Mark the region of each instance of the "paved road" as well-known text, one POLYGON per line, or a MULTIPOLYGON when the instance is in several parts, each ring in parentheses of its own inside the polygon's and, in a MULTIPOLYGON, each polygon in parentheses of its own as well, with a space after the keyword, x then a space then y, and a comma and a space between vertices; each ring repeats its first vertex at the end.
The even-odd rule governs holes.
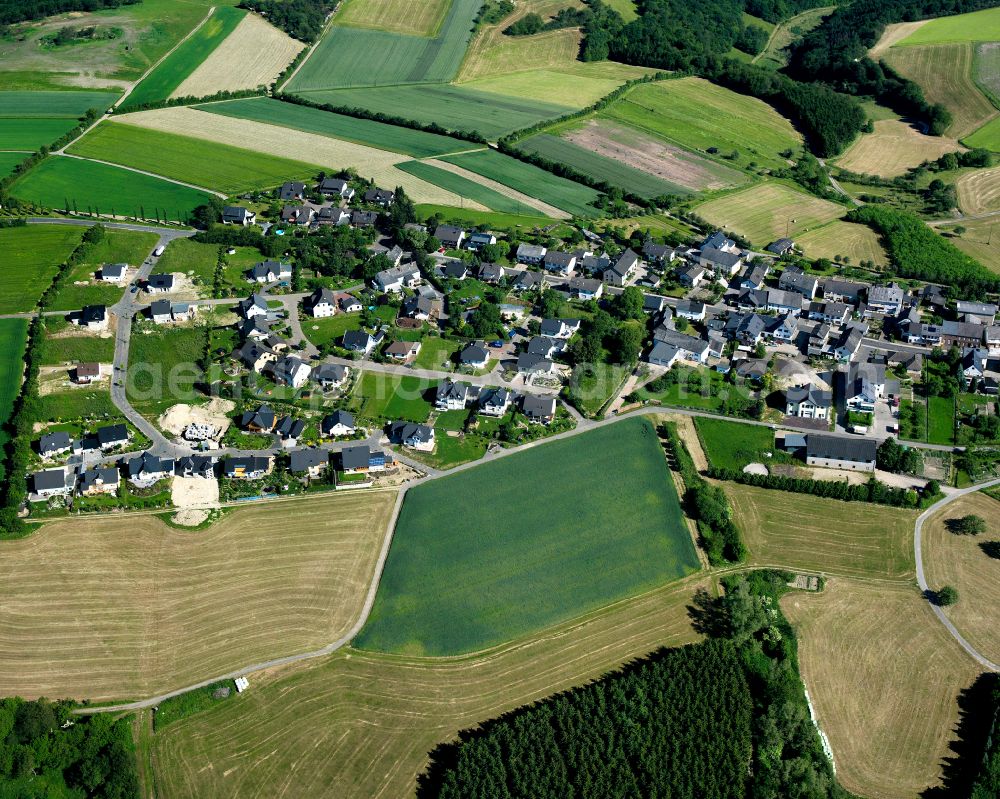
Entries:
MULTIPOLYGON (((926 592, 930 590, 925 576, 922 549, 922 535, 924 522, 942 508, 960 498, 984 488, 1000 484, 1000 478, 986 482, 953 492, 930 507, 919 516, 915 524, 914 541, 917 580, 921 591, 926 592)), ((944 626, 967 653, 986 669, 996 672, 1000 671, 1000 666, 987 658, 975 649, 960 633, 941 607, 932 603, 932 609, 944 626)))
POLYGON ((186 228, 172 228, 134 223, 109 222, 104 220, 94 220, 83 218, 64 218, 30 217, 25 221, 30 225, 82 226, 89 227, 100 224, 109 229, 115 229, 142 232, 150 232, 160 234, 164 241, 170 241, 174 239, 191 237, 197 234, 197 230, 186 228))

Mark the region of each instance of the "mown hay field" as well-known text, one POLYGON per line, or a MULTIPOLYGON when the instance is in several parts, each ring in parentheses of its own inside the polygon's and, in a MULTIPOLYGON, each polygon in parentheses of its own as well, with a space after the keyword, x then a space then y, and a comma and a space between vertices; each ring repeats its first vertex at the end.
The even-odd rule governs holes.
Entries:
POLYGON ((416 4, 408 0, 346 0, 337 10, 333 23, 338 26, 373 29, 415 36, 431 37, 437 33, 451 5, 451 0, 429 0, 416 4))
POLYGON ((878 265, 885 265, 889 263, 888 255, 881 244, 878 234, 865 225, 836 220, 797 237, 796 243, 808 257, 833 259, 838 255, 850 259, 850 263, 857 264, 863 261, 871 261, 878 265))
POLYGON ((0 663, 6 692, 26 696, 68 696, 101 700, 146 696, 205 679, 261 660, 316 649, 344 635, 359 614, 396 496, 393 491, 346 494, 234 510, 207 530, 188 532, 169 527, 154 516, 107 517, 50 523, 22 540, 2 542, 3 615, 0 619, 0 663))
POLYGON ((984 214, 991 211, 1000 210, 1000 166, 994 168, 970 172, 960 177, 955 183, 960 206, 963 212, 970 215, 984 214))
POLYGON ((801 672, 815 710, 818 724, 829 738, 840 783, 851 792, 872 799, 910 799, 940 781, 943 759, 954 756, 949 747, 959 716, 957 701, 960 691, 972 684, 980 670, 949 635, 915 587, 833 577, 819 595, 793 591, 782 599, 782 607, 797 633, 801 672))
POLYGON ((788 165, 779 153, 788 150, 796 150, 802 146, 802 139, 789 122, 770 106, 755 98, 733 92, 700 78, 687 77, 637 86, 620 100, 601 112, 600 116, 618 120, 693 150, 704 152, 713 147, 725 155, 734 150, 751 157, 760 164, 775 167, 788 165))
POLYGON ((309 179, 318 171, 314 165, 278 156, 268 155, 224 144, 134 125, 132 116, 125 116, 123 122, 103 122, 68 148, 72 154, 119 164, 228 194, 254 189, 271 188, 291 179, 309 179))
POLYGON ((47 289, 61 265, 80 242, 83 232, 82 228, 37 225, 33 226, 0 229, 0 263, 4 264, 4 279, 0 293, 0 313, 28 312, 34 309, 43 292, 47 289))
MULTIPOLYGON (((230 143, 236 141, 252 146, 251 161, 243 180, 259 180, 261 173, 255 165, 258 161, 268 163, 259 153, 287 163, 288 153, 309 157, 311 167, 303 177, 310 177, 321 169, 336 171, 353 166, 362 177, 370 178, 384 186, 402 186, 415 201, 455 205, 460 204, 457 196, 396 169, 395 164, 408 158, 401 155, 321 135, 254 121, 207 113, 187 107, 133 113, 122 117, 126 124, 200 140, 198 150, 207 154, 229 150, 242 154, 250 151, 232 149, 230 143)), ((275 185, 296 176, 286 173, 275 185)), ((192 162, 181 162, 179 169, 192 162)))
MULTIPOLYGON (((311 91, 354 86, 372 86, 427 82, 447 82, 454 78, 460 66, 470 39, 474 20, 480 8, 480 0, 453 0, 435 36, 431 37, 407 35, 381 30, 371 30, 333 25, 294 77, 284 88, 293 92, 311 91)), ((400 19, 410 18, 409 12, 400 19)))
POLYGON ((270 86, 305 45, 295 40, 256 14, 247 13, 229 34, 171 93, 171 97, 203 97, 222 91, 234 91, 255 89, 259 86, 270 86))
POLYGON ((901 41, 897 46, 911 46, 972 41, 983 41, 987 42, 1000 41, 1000 8, 989 8, 983 10, 957 15, 939 17, 926 22, 901 41))
POLYGON ((83 211, 90 209, 106 214, 137 216, 144 210, 147 216, 156 211, 164 218, 181 221, 186 220, 193 209, 210 201, 211 195, 205 192, 111 165, 75 158, 51 156, 15 182, 11 190, 14 196, 53 208, 83 211))
POLYGON ((959 601, 943 610, 965 638, 988 659, 1000 663, 1000 592, 996 589, 1000 582, 1000 502, 982 493, 973 493, 948 505, 924 524, 922 547, 927 582, 933 590, 949 584, 959 591, 959 601), (978 515, 986 521, 987 531, 977 536, 954 534, 948 530, 947 522, 970 514, 978 515))
POLYGON ((175 91, 214 51, 237 27, 247 12, 233 7, 218 6, 205 23, 157 65, 155 69, 139 82, 125 100, 125 106, 132 106, 164 100, 172 96, 175 91))
POLYGON ((586 186, 552 174, 537 167, 493 150, 483 150, 456 155, 446 156, 441 159, 500 183, 575 215, 594 217, 600 214, 591 203, 598 198, 598 192, 586 186))
POLYGON ((784 236, 794 238, 844 215, 847 210, 842 206, 781 184, 769 182, 728 194, 695 207, 697 213, 713 224, 739 234, 759 246, 764 246, 784 236))
MULTIPOLYGON (((806 33, 816 27, 835 9, 834 5, 807 10, 782 22, 775 26, 770 40, 765 50, 753 59, 754 63, 775 68, 781 68, 787 65, 788 59, 788 47, 806 33)), ((759 20, 753 24, 760 24, 759 20)))
POLYGON ((953 121, 946 132, 951 137, 960 139, 976 130, 999 113, 979 89, 973 79, 974 47, 970 42, 933 45, 918 47, 896 47, 889 50, 883 57, 894 69, 920 86, 929 102, 942 104, 952 113, 953 121))
POLYGON ((975 46, 973 65, 973 77, 977 85, 996 105, 1000 105, 1000 42, 982 42, 975 46))
POLYGON ((964 148, 954 139, 942 136, 929 136, 922 133, 912 125, 896 119, 874 121, 874 133, 864 134, 851 145, 836 161, 837 167, 858 173, 890 177, 902 176, 908 169, 927 160, 935 160, 946 153, 960 151, 964 148))
POLYGON ((699 562, 658 440, 648 419, 633 419, 543 445, 411 489, 406 496, 371 616, 354 643, 357 647, 378 651, 441 656, 473 652, 533 633, 545 627, 654 588, 698 570, 699 562), (594 469, 594 453, 600 453, 601 468, 594 469), (628 479, 608 479, 608 475, 628 475, 628 479))
POLYGON ((854 503, 724 482, 723 487, 730 498, 735 521, 742 532, 754 564, 812 571, 841 576, 904 581, 913 577, 915 568, 912 541, 916 512, 875 505, 855 509, 854 503))
POLYGON ((329 112, 266 98, 250 98, 196 106, 202 111, 284 127, 420 158, 465 150, 475 146, 466 141, 450 137, 329 112))
POLYGON ((951 237, 950 241, 964 252, 980 261, 983 265, 995 272, 1000 273, 1000 233, 996 228, 996 219, 988 218, 980 221, 961 221, 954 224, 964 226, 967 231, 960 236, 951 237))
POLYGON ((585 682, 661 646, 676 646, 696 640, 685 609, 698 583, 687 580, 578 618, 538 634, 470 657, 430 660, 378 654, 352 649, 278 673, 251 675, 253 689, 208 711, 164 728, 151 739, 158 794, 168 799, 200 795, 234 799, 288 799, 325 792, 346 799, 413 796, 430 751, 462 730, 522 705, 585 682))

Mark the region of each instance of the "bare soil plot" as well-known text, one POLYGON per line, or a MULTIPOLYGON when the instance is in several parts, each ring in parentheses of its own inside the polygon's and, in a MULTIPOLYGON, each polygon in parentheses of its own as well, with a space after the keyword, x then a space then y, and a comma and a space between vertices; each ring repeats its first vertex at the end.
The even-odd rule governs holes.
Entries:
POLYGON ((163 413, 157 421, 158 427, 165 432, 179 437, 189 425, 196 424, 207 425, 215 428, 220 431, 220 435, 226 431, 231 423, 231 414, 236 405, 232 401, 221 398, 214 398, 202 405, 193 406, 186 404, 176 404, 163 413))
POLYGON ((837 166, 854 172, 889 177, 895 177, 903 174, 910 168, 928 160, 935 160, 945 153, 960 151, 966 149, 954 139, 946 137, 929 136, 922 133, 914 126, 901 120, 881 120, 874 122, 874 133, 862 135, 837 161, 837 166))
POLYGON ((170 528, 153 516, 109 516, 52 523, 23 539, 0 545, 0 666, 6 694, 64 696, 102 700, 145 696, 182 686, 264 659, 314 649, 336 639, 350 627, 359 613, 397 494, 371 491, 238 509, 207 529, 192 534, 170 528))
POLYGON ((784 568, 810 570, 836 575, 904 581, 912 578, 915 572, 912 538, 916 512, 872 505, 855 508, 852 503, 730 483, 722 483, 733 507, 734 519, 742 532, 754 564, 778 566, 784 568))
MULTIPOLYGON (((410 158, 407 156, 306 132, 254 121, 207 113, 187 107, 178 107, 127 114, 121 117, 121 123, 227 144, 236 142, 257 152, 284 157, 291 153, 305 157, 320 167, 337 170, 354 166, 362 176, 372 178, 382 186, 402 186, 415 201, 456 206, 461 203, 458 196, 395 168, 395 164, 410 158)), ((477 204, 467 202, 465 206, 486 210, 477 204)))
POLYGON ((741 172, 715 163, 665 141, 656 139, 626 125, 603 119, 590 119, 580 127, 563 132, 561 137, 588 150, 623 163, 631 167, 695 191, 724 188, 743 183, 747 180, 741 172))
POLYGON ((869 57, 876 60, 883 56, 890 48, 908 37, 927 22, 927 20, 921 20, 912 22, 895 23, 886 26, 882 36, 873 48, 869 49, 869 57))
POLYGON ((995 662, 1000 660, 1000 559, 990 557, 981 545, 990 542, 1000 548, 1000 502, 982 493, 973 493, 949 504, 925 524, 923 530, 923 554, 927 580, 932 589, 951 584, 959 591, 959 601, 944 611, 966 639, 985 656, 995 662), (986 522, 988 531, 978 536, 957 535, 948 531, 946 524, 949 519, 959 518, 968 514, 980 515, 986 522))
POLYGON ((158 795, 170 799, 193 796, 286 798, 323 794, 345 799, 414 796, 417 775, 425 768, 428 751, 460 730, 515 707, 596 677, 630 659, 662 646, 676 646, 696 639, 684 609, 699 582, 691 580, 620 603, 524 639, 468 657, 428 659, 378 655, 352 649, 287 670, 250 676, 251 692, 158 731, 152 741, 158 795))
POLYGON ((949 745, 958 716, 957 698, 961 690, 971 685, 980 671, 935 617, 915 587, 836 578, 828 581, 824 591, 816 594, 794 592, 783 597, 782 608, 798 633, 801 673, 815 709, 819 726, 828 736, 834 756, 838 780, 850 792, 873 799, 911 799, 927 787, 939 784, 942 759, 952 755, 949 745))
POLYGON ((203 97, 222 91, 237 91, 271 84, 305 45, 293 39, 254 13, 248 13, 239 23, 233 31, 174 91, 170 97, 203 97))
POLYGON ((182 511, 189 509, 202 509, 218 505, 219 499, 219 484, 217 480, 198 477, 175 477, 172 482, 171 489, 171 499, 174 505, 182 511))
POLYGON ((995 167, 990 169, 980 170, 968 173, 959 178, 955 184, 958 195, 960 207, 964 213, 971 215, 983 214, 991 211, 1000 210, 1000 167, 995 167))

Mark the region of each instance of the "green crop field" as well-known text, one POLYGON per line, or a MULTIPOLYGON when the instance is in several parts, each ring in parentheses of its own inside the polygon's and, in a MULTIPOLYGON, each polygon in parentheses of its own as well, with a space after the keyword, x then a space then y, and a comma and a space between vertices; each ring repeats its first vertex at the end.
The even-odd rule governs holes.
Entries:
POLYGON ((405 499, 371 616, 354 643, 361 648, 426 655, 451 655, 474 651, 529 634, 541 628, 652 589, 697 570, 698 561, 662 451, 649 420, 630 419, 557 442, 553 442, 411 489, 405 499))
POLYGON ((991 8, 969 13, 932 19, 920 27, 895 46, 907 46, 961 42, 973 42, 977 41, 988 42, 1000 41, 1000 8, 991 8))
POLYGON ((158 208, 161 215, 174 220, 184 220, 194 208, 208 202, 211 194, 106 164, 66 157, 50 157, 15 182, 11 191, 14 196, 53 208, 64 209, 68 205, 82 212, 91 209, 107 214, 138 215, 143 208, 149 216, 158 208))
POLYGON ((973 148, 984 148, 996 152, 1000 152, 1000 117, 996 117, 973 133, 963 139, 964 143, 973 148))
POLYGON ((689 194, 688 189, 627 165, 616 160, 598 154, 551 134, 539 134, 518 142, 518 149, 570 166, 587 175, 643 197, 650 198, 666 194, 689 194))
POLYGON ((0 152, 0 177, 4 177, 13 173, 15 167, 24 160, 30 154, 26 152, 0 152))
POLYGON ((449 137, 323 111, 267 98, 251 98, 196 106, 201 110, 222 115, 261 122, 327 136, 376 148, 419 157, 434 156, 468 149, 468 142, 449 137))
POLYGON ((769 427, 747 424, 719 419, 696 417, 694 422, 707 459, 712 466, 719 468, 740 470, 749 463, 768 460, 766 453, 774 453, 774 432, 769 427))
POLYGON ((685 147, 704 152, 713 147, 726 154, 736 151, 742 156, 738 164, 751 159, 768 166, 788 166, 778 153, 801 148, 802 139, 789 122, 770 106, 757 99, 730 91, 700 78, 687 77, 679 79, 640 85, 631 90, 623 99, 601 112, 600 116, 619 120, 685 147))
POLYGON ((434 36, 438 31, 451 5, 451 0, 425 0, 417 5, 410 0, 345 0, 338 9, 333 21, 334 25, 395 32, 416 36, 434 36))
MULTIPOLYGON (((0 319, 0 374, 0 447, 5 446, 9 438, 6 428, 7 423, 13 410, 14 402, 19 392, 24 368, 23 356, 27 338, 28 321, 24 319, 0 319)), ((0 462, 0 480, 4 475, 4 465, 0 462)))
POLYGON ((372 419, 399 420, 425 422, 430 414, 431 404, 426 397, 437 381, 407 376, 398 376, 385 373, 365 371, 357 383, 349 405, 359 416, 372 419))
POLYGON ((109 92, 65 91, 0 91, 0 117, 59 117, 79 119, 90 109, 105 110, 117 99, 119 93, 109 92))
POLYGON ((454 0, 434 37, 413 36, 382 31, 332 26, 293 80, 285 88, 294 92, 353 86, 373 86, 391 84, 429 82, 445 82, 454 78, 460 66, 470 39, 474 21, 481 4, 480 0, 454 0))
MULTIPOLYGON (((125 263, 135 268, 139 267, 155 246, 158 239, 158 234, 120 230, 107 230, 103 241, 90 247, 86 259, 75 267, 66 278, 51 304, 52 310, 74 310, 89 304, 114 304, 121 296, 124 289, 120 286, 95 281, 95 273, 106 263, 125 263)), ((186 239, 171 243, 171 248, 186 239)))
MULTIPOLYGON (((498 62, 490 63, 488 74, 478 77, 478 70, 466 78, 466 73, 474 59, 471 52, 463 67, 463 74, 459 77, 461 87, 528 100, 536 100, 574 109, 581 109, 593 104, 626 82, 650 73, 655 70, 607 61, 594 62, 562 61, 542 67, 527 69, 517 58, 517 53, 506 55, 498 62)), ((524 40, 531 44, 532 38, 528 37, 524 40)), ((507 41, 512 37, 500 37, 507 41)))
POLYGON ((7 150, 26 150, 33 151, 44 145, 48 146, 78 124, 75 119, 61 118, 0 118, 0 149, 7 150))
POLYGON ((428 124, 435 123, 449 130, 477 131, 488 138, 497 138, 512 131, 530 126, 540 121, 558 117, 577 109, 550 102, 523 97, 515 97, 459 86, 443 84, 381 86, 373 88, 324 91, 297 92, 310 101, 330 104, 337 107, 363 108, 373 112, 402 117, 428 124))
POLYGON ((436 216, 447 222, 472 226, 484 225, 493 230, 508 230, 516 232, 520 230, 531 230, 551 224, 552 219, 536 214, 507 214, 458 208, 454 207, 420 203, 416 205, 417 218, 424 219, 436 216))
POLYGON ((57 273, 59 267, 80 242, 84 229, 58 226, 33 225, 25 227, 0 229, 0 263, 4 264, 4 279, 0 293, 0 313, 28 312, 34 309, 39 299, 57 273))
POLYGON ((213 12, 211 17, 189 38, 157 65, 156 69, 139 82, 127 98, 125 105, 131 106, 160 101, 169 98, 171 94, 216 48, 236 27, 246 14, 244 10, 221 5, 213 12))
POLYGON ((318 167, 302 162, 200 139, 125 124, 104 122, 68 149, 73 154, 111 162, 161 175, 169 178, 231 194, 252 189, 270 188, 294 178, 309 179, 318 172, 318 167))
POLYGON ((453 192, 461 197, 477 202, 495 211, 506 213, 534 213, 536 209, 526 205, 493 189, 481 185, 464 177, 432 165, 418 161, 409 161, 397 165, 397 168, 440 187, 453 192))
POLYGON ((446 156, 442 159, 505 185, 575 215, 593 217, 601 214, 591 203, 598 198, 598 191, 550 173, 532 165, 492 150, 484 150, 452 156, 446 156))

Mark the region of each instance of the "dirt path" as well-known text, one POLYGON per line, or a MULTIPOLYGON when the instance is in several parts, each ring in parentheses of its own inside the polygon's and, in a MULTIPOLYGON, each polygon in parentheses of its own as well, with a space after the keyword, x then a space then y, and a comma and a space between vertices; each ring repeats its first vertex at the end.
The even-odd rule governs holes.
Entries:
POLYGON ((709 465, 696 430, 692 417, 669 415, 670 420, 676 422, 679 435, 686 446, 698 471, 703 472, 708 471, 709 465))

